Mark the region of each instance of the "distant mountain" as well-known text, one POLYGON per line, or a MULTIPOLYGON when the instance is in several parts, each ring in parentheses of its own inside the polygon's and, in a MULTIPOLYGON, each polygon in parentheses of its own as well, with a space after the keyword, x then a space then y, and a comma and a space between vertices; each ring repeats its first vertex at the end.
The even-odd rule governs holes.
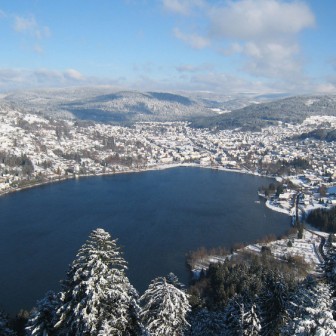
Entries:
POLYGON ((297 96, 260 104, 255 104, 236 110, 232 113, 215 116, 211 118, 199 118, 191 124, 195 127, 204 127, 218 129, 228 129, 241 128, 247 130, 252 130, 257 131, 264 127, 276 124, 280 121, 287 123, 301 123, 308 117, 318 115, 336 116, 336 96, 328 95, 322 96, 297 96))
POLYGON ((82 88, 44 89, 29 91, 14 92, 0 97, 0 105, 6 104, 27 113, 38 113, 55 118, 72 118, 120 124, 131 124, 138 121, 192 121, 199 118, 207 119, 239 109, 248 105, 269 101, 272 97, 261 96, 257 98, 257 94, 222 95, 204 92, 186 92, 178 93, 156 92, 117 91, 109 87, 84 87, 82 88))
POLYGON ((191 120, 196 117, 207 117, 216 115, 217 114, 201 102, 178 94, 158 92, 114 91, 109 88, 99 88, 79 88, 38 90, 12 93, 2 98, 2 102, 10 103, 18 109, 28 112, 40 113, 52 117, 61 117, 119 123, 132 123, 138 121, 162 121, 185 120, 191 120))
POLYGON ((93 97, 104 92, 110 92, 111 88, 73 88, 51 89, 39 89, 27 91, 18 91, 10 93, 3 97, 0 101, 1 104, 9 104, 14 108, 27 113, 40 113, 46 116, 57 118, 75 118, 69 111, 62 109, 62 105, 64 105, 73 102, 79 99, 88 99, 89 97, 93 97))
POLYGON ((62 104, 61 108, 70 112, 77 118, 82 119, 90 119, 102 121, 122 123, 130 123, 138 121, 163 121, 190 120, 196 117, 207 117, 215 115, 215 113, 196 101, 184 96, 170 93, 150 92, 121 91, 112 94, 100 95, 87 99, 81 99, 70 103, 62 104))

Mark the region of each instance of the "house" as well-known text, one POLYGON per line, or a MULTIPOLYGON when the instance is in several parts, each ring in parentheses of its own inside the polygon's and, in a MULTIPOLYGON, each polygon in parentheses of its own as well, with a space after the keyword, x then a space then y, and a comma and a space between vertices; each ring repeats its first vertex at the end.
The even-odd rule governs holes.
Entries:
POLYGON ((282 201, 287 201, 291 199, 292 195, 291 193, 287 192, 284 193, 279 195, 279 200, 282 201))

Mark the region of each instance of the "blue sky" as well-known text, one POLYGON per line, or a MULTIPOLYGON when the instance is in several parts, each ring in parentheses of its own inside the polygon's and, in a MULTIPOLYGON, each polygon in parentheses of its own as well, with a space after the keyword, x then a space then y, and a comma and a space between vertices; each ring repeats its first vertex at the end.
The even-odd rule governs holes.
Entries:
POLYGON ((110 85, 114 87, 141 90, 168 90, 208 91, 225 94, 244 92, 256 92, 325 93, 336 92, 336 45, 334 36, 336 31, 336 0, 317 1, 267 0, 64 0, 51 1, 35 0, 0 1, 0 91, 37 87, 85 85, 110 85))

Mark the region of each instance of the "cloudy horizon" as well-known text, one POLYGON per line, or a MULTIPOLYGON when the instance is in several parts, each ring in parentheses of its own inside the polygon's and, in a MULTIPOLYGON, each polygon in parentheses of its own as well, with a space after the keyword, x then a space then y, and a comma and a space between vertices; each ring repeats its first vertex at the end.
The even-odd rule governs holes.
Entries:
POLYGON ((200 91, 228 94, 243 92, 265 93, 282 92, 294 94, 319 93, 336 93, 336 49, 332 42, 336 24, 334 20, 336 5, 332 0, 322 2, 286 0, 225 0, 221 1, 201 0, 119 0, 114 2, 103 0, 98 3, 90 0, 84 2, 76 0, 69 3, 64 0, 50 3, 39 0, 18 1, 14 0, 0 5, 0 22, 2 51, 0 55, 0 91, 51 87, 110 85, 117 88, 137 90, 200 91))

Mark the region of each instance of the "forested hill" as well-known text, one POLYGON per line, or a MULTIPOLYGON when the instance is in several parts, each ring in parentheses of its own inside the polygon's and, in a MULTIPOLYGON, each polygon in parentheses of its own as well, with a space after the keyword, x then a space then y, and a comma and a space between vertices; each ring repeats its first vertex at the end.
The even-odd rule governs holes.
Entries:
POLYGON ((51 118, 69 118, 129 125, 141 121, 155 121, 159 122, 172 121, 191 121, 193 127, 222 129, 239 128, 257 131, 264 127, 275 124, 279 121, 294 123, 300 123, 307 117, 317 115, 327 115, 336 116, 336 95, 312 96, 300 96, 274 100, 280 96, 250 94, 224 95, 198 92, 194 93, 141 92, 137 91, 117 91, 109 87, 83 87, 81 88, 51 89, 43 89, 8 93, 0 97, 0 106, 17 109, 25 113, 38 113, 51 118))
POLYGON ((197 98, 189 97, 174 93, 154 92, 122 91, 117 91, 108 87, 84 87, 82 88, 54 89, 44 89, 9 93, 2 99, 0 99, 0 105, 5 104, 10 105, 24 113, 39 113, 52 118, 66 118, 88 120, 102 122, 111 122, 117 124, 130 124, 140 121, 186 121, 191 120, 195 117, 207 117, 216 115, 216 112, 211 110, 212 105, 207 101, 208 105, 201 99, 197 98))
POLYGON ((7 110, 12 108, 25 113, 41 114, 54 119, 77 119, 111 123, 115 124, 130 125, 136 122, 151 121, 163 122, 170 121, 191 121, 197 118, 211 118, 219 114, 231 112, 254 103, 258 103, 276 99, 280 95, 260 95, 245 93, 231 95, 206 92, 145 92, 125 90, 121 91, 111 87, 93 87, 50 88, 11 92, 0 95, 0 106, 7 110))
POLYGON ((299 96, 287 98, 266 103, 255 104, 236 110, 231 113, 221 115, 210 118, 200 118, 193 122, 193 126, 201 128, 205 127, 219 129, 230 129, 239 128, 256 131, 260 130, 261 128, 276 124, 280 121, 288 123, 301 123, 306 118, 312 116, 319 115, 336 116, 336 96, 325 95, 323 96, 299 96))

